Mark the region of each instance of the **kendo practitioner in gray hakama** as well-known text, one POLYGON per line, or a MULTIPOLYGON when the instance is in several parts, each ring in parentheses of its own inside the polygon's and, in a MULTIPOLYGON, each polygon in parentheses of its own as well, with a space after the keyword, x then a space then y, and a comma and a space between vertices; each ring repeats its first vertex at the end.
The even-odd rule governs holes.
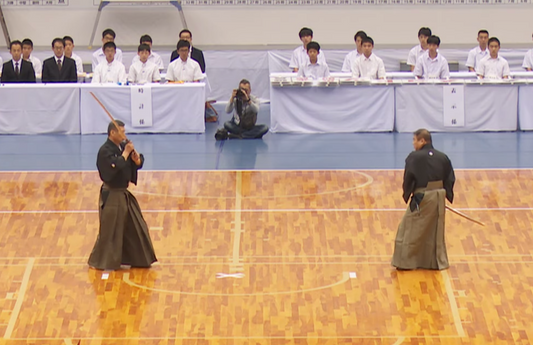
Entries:
POLYGON ((441 270, 449 267, 445 241, 445 214, 446 198, 452 203, 454 196, 453 189, 455 181, 454 171, 450 160, 447 155, 433 148, 431 135, 426 129, 421 129, 414 132, 413 145, 415 149, 406 159, 403 184, 403 198, 406 203, 411 199, 398 229, 392 261, 392 265, 400 270, 423 269, 430 269, 441 270))
POLYGON ((98 151, 97 166, 103 184, 100 191, 99 206, 99 215, 100 225, 98 237, 88 261, 89 265, 93 268, 103 270, 113 270, 120 269, 121 265, 143 268, 149 268, 151 264, 157 261, 149 234, 147 226, 136 198, 127 189, 130 182, 137 184, 138 171, 144 165, 144 155, 138 154, 131 142, 123 142, 125 135, 124 123, 117 120, 118 130, 112 122, 108 128, 108 138, 98 151))

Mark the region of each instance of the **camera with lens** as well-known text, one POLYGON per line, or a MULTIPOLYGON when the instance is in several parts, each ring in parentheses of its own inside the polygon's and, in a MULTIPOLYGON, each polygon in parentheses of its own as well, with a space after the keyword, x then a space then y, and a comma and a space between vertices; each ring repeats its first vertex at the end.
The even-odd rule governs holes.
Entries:
POLYGON ((245 93, 242 89, 238 89, 236 93, 236 98, 240 100, 243 100, 247 98, 245 93))

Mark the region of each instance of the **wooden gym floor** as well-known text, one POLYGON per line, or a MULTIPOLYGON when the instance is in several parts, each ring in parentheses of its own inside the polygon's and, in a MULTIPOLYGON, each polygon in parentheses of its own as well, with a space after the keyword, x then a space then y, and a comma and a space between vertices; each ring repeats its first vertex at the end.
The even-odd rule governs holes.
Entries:
POLYGON ((455 207, 486 223, 485 228, 448 213, 446 236, 451 266, 450 270, 398 272, 389 265, 396 229, 405 207, 401 199, 402 170, 364 171, 349 170, 343 171, 235 171, 141 172, 139 186, 131 188, 143 209, 160 263, 149 270, 132 269, 106 273, 89 269, 86 261, 98 232, 97 201, 100 183, 96 172, 0 172, 0 344, 121 344, 503 344, 533 344, 533 253, 531 225, 533 221, 533 170, 458 170, 455 207))

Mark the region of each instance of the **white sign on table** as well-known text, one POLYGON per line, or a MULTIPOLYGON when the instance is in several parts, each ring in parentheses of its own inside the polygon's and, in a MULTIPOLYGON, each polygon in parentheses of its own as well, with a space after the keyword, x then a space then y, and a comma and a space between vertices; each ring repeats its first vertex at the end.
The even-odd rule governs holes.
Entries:
POLYGON ((465 127, 464 92, 464 85, 444 85, 443 88, 443 123, 444 127, 465 127))
POLYGON ((152 127, 153 123, 152 110, 152 93, 151 86, 147 85, 141 86, 131 86, 131 113, 132 127, 152 127))

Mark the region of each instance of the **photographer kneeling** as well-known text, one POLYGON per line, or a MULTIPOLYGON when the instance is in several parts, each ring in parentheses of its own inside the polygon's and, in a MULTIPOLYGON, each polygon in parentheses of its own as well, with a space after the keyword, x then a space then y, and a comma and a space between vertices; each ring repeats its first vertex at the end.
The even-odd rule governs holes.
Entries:
POLYGON ((224 128, 229 132, 227 136, 231 139, 253 139, 262 138, 269 130, 268 126, 264 125, 256 125, 258 110, 259 112, 259 101, 255 96, 251 95, 251 86, 249 80, 243 79, 239 84, 239 89, 233 91, 231 98, 226 107, 226 113, 231 114, 233 111, 233 117, 231 120, 224 123, 224 128))

